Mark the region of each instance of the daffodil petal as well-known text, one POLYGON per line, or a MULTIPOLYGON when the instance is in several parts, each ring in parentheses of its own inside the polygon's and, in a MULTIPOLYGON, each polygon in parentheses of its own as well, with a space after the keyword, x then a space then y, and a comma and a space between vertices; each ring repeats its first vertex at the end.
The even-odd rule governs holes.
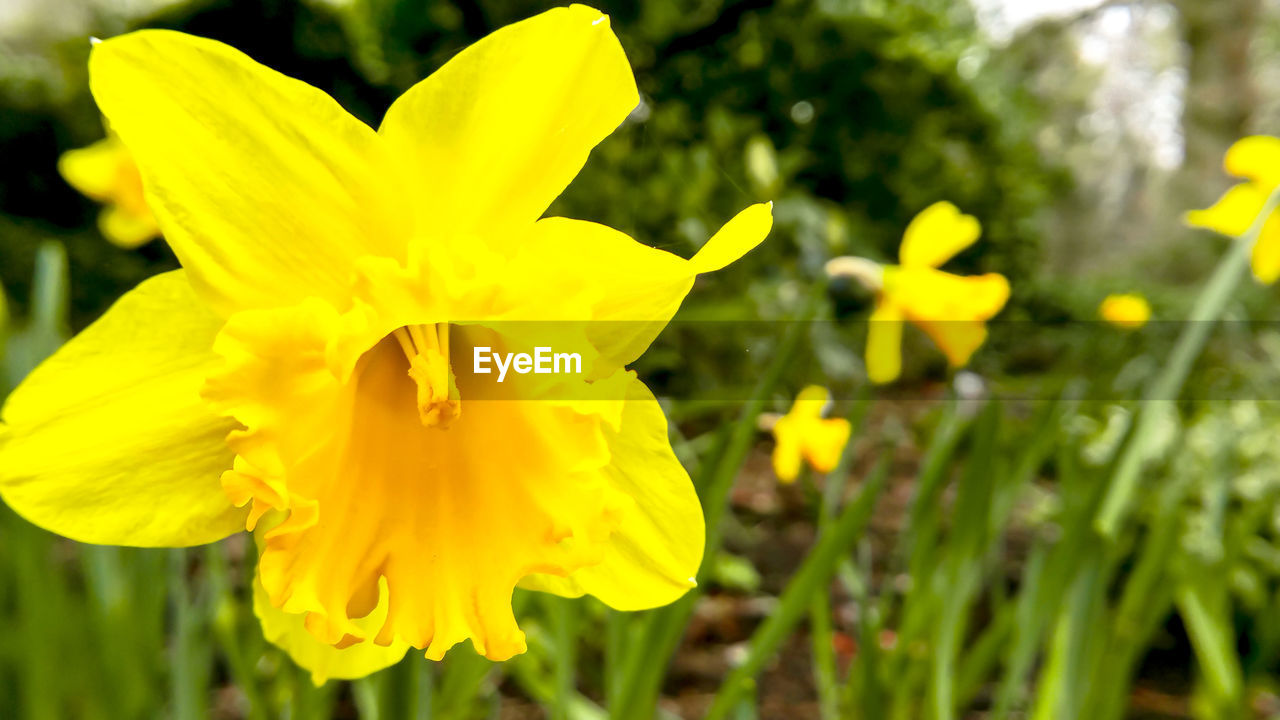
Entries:
POLYGON ((671 449, 665 415, 650 391, 638 380, 632 379, 619 430, 606 431, 612 461, 603 470, 611 489, 631 500, 609 538, 603 559, 563 577, 543 574, 528 575, 520 584, 525 587, 572 597, 589 594, 618 610, 640 610, 664 605, 677 599, 695 585, 694 579, 703 555, 706 530, 698 497, 688 476, 671 449))
POLYGON ((802 440, 794 428, 794 421, 784 417, 779 419, 773 430, 775 445, 771 458, 771 463, 775 474, 779 481, 785 484, 793 483, 799 476, 803 465, 802 440))
MULTIPOLYGON (((253 607, 266 639, 285 651, 295 663, 310 672, 313 683, 318 686, 330 679, 354 679, 364 677, 394 664, 403 658, 409 647, 407 643, 395 642, 388 646, 381 646, 367 640, 344 646, 340 648, 322 643, 305 628, 305 615, 287 613, 272 605, 260 581, 255 577, 253 584, 253 607)), ((385 620, 389 606, 386 590, 386 580, 380 582, 381 595, 378 605, 368 616, 354 621, 371 637, 385 620)))
POLYGON ((85 196, 101 201, 108 200, 116 190, 119 181, 120 155, 126 151, 116 138, 105 138, 85 147, 67 151, 58 159, 58 171, 68 183, 85 196))
POLYGON ((508 231, 536 220, 579 172, 592 148, 618 127, 640 100, 629 64, 606 16, 589 6, 557 8, 500 29, 466 49, 395 101, 378 130, 405 167, 403 179, 416 202, 421 232, 460 239, 483 237, 498 245, 515 244, 508 231))
POLYGON ((837 466, 850 437, 852 427, 848 420, 841 418, 830 418, 812 421, 807 428, 803 442, 804 457, 816 471, 823 473, 832 472, 837 466))
POLYGON ((987 331, 984 322, 969 320, 939 320, 937 321, 917 321, 916 325, 926 333, 946 356, 950 365, 954 368, 966 366, 972 355, 985 342, 987 331))
POLYGON ((632 362, 643 353, 678 310, 698 274, 718 270, 758 246, 773 226, 770 204, 756 204, 745 209, 723 226, 690 261, 638 242, 621 232, 597 223, 555 217, 540 220, 524 240, 513 264, 514 275, 503 291, 525 299, 525 305, 547 319, 555 307, 563 307, 576 318, 589 318, 588 335, 601 354, 604 375, 632 362), (543 302, 528 303, 527 297, 545 297, 543 302))
POLYGON ((736 261, 760 244, 770 232, 773 223, 772 210, 772 203, 760 203, 748 207, 740 212, 712 236, 690 261, 698 274, 719 270, 736 261))
POLYGON ((158 228, 154 219, 149 214, 140 216, 132 213, 119 206, 113 206, 103 209, 99 217, 99 228, 105 238, 115 245, 124 249, 135 249, 158 236, 158 228))
POLYGON ((939 202, 920 212, 909 225, 900 248, 900 262, 905 267, 938 267, 978 240, 981 234, 981 227, 976 218, 961 213, 956 206, 948 202, 939 202))
POLYGON ((1270 285, 1280 278, 1280 216, 1274 213, 1267 220, 1252 249, 1251 265, 1254 276, 1261 283, 1270 285))
POLYGON ((1264 207, 1268 194, 1256 185, 1251 183, 1243 183, 1230 188, 1217 203, 1207 209, 1190 211, 1185 214, 1185 222, 1190 226, 1204 228, 1232 237, 1237 237, 1246 233, 1264 207))
POLYGON ((244 512, 234 509, 219 485, 219 475, 231 465, 232 457, 223 440, 236 423, 213 416, 201 402, 198 391, 206 375, 219 361, 209 350, 221 322, 202 307, 180 270, 149 279, 127 294, 101 318, 36 369, 7 399, 0 429, 0 494, 14 510, 37 525, 82 542, 142 546, 187 546, 214 541, 244 528, 244 512))
POLYGON ((966 276, 957 278, 965 290, 961 295, 962 317, 971 318, 978 320, 989 320, 999 313, 1009 301, 1011 289, 1007 278, 997 273, 989 273, 977 276, 966 276))
POLYGON ((822 386, 812 385, 806 387, 798 394, 788 415, 792 417, 801 417, 809 419, 817 419, 821 418, 826 408, 831 402, 830 392, 822 386))
POLYGON ((830 453, 822 445, 831 439, 831 433, 825 429, 830 422, 843 422, 848 425, 847 421, 827 421, 822 418, 831 401, 830 393, 825 387, 813 385, 804 388, 797 396, 789 412, 774 423, 772 430, 775 440, 775 447, 772 459, 775 474, 782 483, 791 483, 796 479, 806 458, 821 472, 828 472, 831 468, 824 463, 830 453))
POLYGON ((1010 287, 1007 279, 1000 274, 990 273, 978 276, 961 276, 929 268, 885 268, 884 294, 892 299, 912 322, 935 321, 987 320, 999 313, 1007 302, 1010 294, 1010 287))
POLYGON ((1280 138, 1259 135, 1242 138, 1233 144, 1224 157, 1224 168, 1231 175, 1248 178, 1264 188, 1269 189, 1280 186, 1280 138))
POLYGON ((323 297, 341 308, 347 300, 353 259, 368 254, 403 256, 408 235, 392 224, 395 197, 375 132, 345 112, 333 99, 314 87, 272 71, 222 43, 170 31, 144 29, 97 44, 90 57, 91 88, 100 108, 138 163, 151 209, 199 294, 222 316, 240 309, 288 305, 310 296, 323 297))
POLYGON ((882 384, 890 383, 897 379, 901 372, 901 350, 902 332, 904 317, 902 311, 891 303, 881 302, 875 309, 869 319, 866 355, 867 376, 873 383, 882 384))

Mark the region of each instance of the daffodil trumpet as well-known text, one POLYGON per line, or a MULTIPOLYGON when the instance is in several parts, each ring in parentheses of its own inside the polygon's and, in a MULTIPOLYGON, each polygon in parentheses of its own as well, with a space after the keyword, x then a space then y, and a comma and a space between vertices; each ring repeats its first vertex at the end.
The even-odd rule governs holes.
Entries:
POLYGON ((670 447, 665 416, 650 391, 628 369, 675 313, 699 274, 719 270, 761 243, 772 224, 770 205, 752 205, 728 222, 688 261, 601 225, 542 214, 582 167, 593 147, 623 122, 639 100, 633 75, 606 15, 576 4, 500 29, 464 51, 398 99, 374 131, 315 88, 267 69, 227 45, 170 31, 142 30, 98 43, 90 58, 91 88, 100 108, 137 163, 146 200, 184 269, 146 280, 29 376, 6 402, 0 433, 0 494, 18 514, 80 542, 187 547, 253 529, 260 550, 254 604, 268 638, 283 647, 317 679, 361 676, 395 662, 412 646, 437 659, 461 640, 495 661, 526 650, 509 601, 516 585, 567 596, 590 594, 617 609, 634 610, 668 604, 689 590, 703 554, 704 521, 695 491, 670 447), (475 352, 520 353, 541 346, 579 355, 581 373, 531 374, 519 383, 472 371, 475 352), (551 339, 530 330, 543 322, 558 328, 551 339))

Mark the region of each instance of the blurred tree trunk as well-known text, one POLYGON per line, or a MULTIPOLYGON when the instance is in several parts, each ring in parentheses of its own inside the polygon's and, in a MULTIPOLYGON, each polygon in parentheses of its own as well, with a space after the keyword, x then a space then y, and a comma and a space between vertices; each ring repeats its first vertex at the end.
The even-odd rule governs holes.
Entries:
POLYGON ((1173 0, 1180 15, 1182 37, 1187 50, 1187 83, 1183 121, 1186 155, 1175 195, 1189 207, 1199 207, 1216 199, 1217 193, 1228 184, 1220 169, 1223 155, 1232 142, 1246 134, 1258 101, 1254 87, 1249 48, 1262 17, 1262 0, 1173 0))
POLYGON ((1189 283, 1202 282, 1206 268, 1215 265, 1223 247, 1203 233, 1183 226, 1182 215, 1189 209, 1209 207, 1233 182, 1222 170, 1223 155, 1233 142, 1248 133, 1260 100, 1255 89, 1250 49, 1263 14, 1263 0, 1169 0, 1179 14, 1178 27, 1185 54, 1186 84, 1181 124, 1185 155, 1181 166, 1150 199, 1146 236, 1148 242, 1163 244, 1170 251, 1153 261, 1152 269, 1167 281, 1189 283), (1182 236, 1187 242, 1170 242, 1182 236))

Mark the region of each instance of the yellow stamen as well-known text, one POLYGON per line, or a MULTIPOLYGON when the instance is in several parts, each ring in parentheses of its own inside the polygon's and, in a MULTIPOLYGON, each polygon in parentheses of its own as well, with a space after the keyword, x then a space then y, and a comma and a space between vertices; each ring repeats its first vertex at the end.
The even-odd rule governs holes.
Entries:
POLYGON ((407 358, 411 360, 418 353, 404 327, 396 329, 393 334, 401 346, 407 358))
POLYGON ((409 362, 408 374, 417 384, 417 403, 420 418, 424 426, 446 428, 461 414, 461 404, 455 376, 452 371, 449 356, 448 323, 440 323, 428 328, 422 325, 412 325, 396 329, 393 333, 409 362))
POLYGON ((407 327, 410 336, 418 347, 424 351, 429 350, 438 350, 439 348, 434 330, 430 333, 425 333, 422 325, 413 325, 407 327))
MULTIPOLYGON (((439 337, 439 344, 441 355, 448 361, 450 357, 449 344, 449 327, 447 323, 441 323, 436 326, 439 337)), ((454 383, 448 383, 452 375, 449 363, 447 361, 445 365, 441 370, 442 374, 442 380, 449 384, 451 395, 457 391, 454 383)))

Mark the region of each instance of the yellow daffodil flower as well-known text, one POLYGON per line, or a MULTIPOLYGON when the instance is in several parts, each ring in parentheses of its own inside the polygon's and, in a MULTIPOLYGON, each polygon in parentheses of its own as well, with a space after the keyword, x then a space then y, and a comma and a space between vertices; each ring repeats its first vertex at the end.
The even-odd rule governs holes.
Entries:
POLYGON ((1145 298, 1138 294, 1112 294, 1105 298, 1099 308, 1099 315, 1106 321, 1117 327, 1124 329, 1138 329, 1145 325, 1151 317, 1151 307, 1145 298))
MULTIPOLYGON (((1224 167, 1227 173, 1247 180, 1228 190, 1216 204, 1207 209, 1188 212, 1184 220, 1191 226, 1206 228, 1227 236, 1240 237, 1247 232, 1264 208, 1267 200, 1280 184, 1280 138, 1265 136, 1252 136, 1237 141, 1225 154, 1224 167)), ((1260 283, 1273 284, 1280 276, 1280 218, 1274 212, 1267 220, 1252 249, 1251 265, 1254 276, 1260 283)))
POLYGON ((817 472, 828 473, 834 470, 849 439, 851 428, 849 421, 842 418, 824 418, 824 413, 831 401, 829 392, 821 386, 808 386, 798 395, 790 411, 774 421, 771 428, 776 442, 772 458, 775 473, 781 482, 789 484, 797 480, 804 460, 817 472))
POLYGON ((145 281, 27 378, 4 406, 0 453, 0 493, 12 508, 36 524, 83 542, 148 546, 191 546, 255 527, 260 549, 255 603, 267 635, 320 678, 359 676, 395 662, 410 645, 436 659, 465 639, 489 659, 501 660, 526 650, 509 601, 516 584, 568 596, 593 595, 616 609, 633 610, 668 604, 691 588, 703 551, 704 522, 693 486, 670 448, 665 417, 653 395, 626 368, 673 316, 698 274, 718 270, 759 244, 773 224, 769 205, 750 206, 727 224, 689 261, 595 223, 541 215, 585 163, 590 150, 622 122, 639 101, 630 67, 606 15, 572 5, 502 28, 461 53, 394 102, 377 131, 354 119, 322 91, 268 69, 221 43, 169 31, 145 30, 104 41, 91 51, 90 74, 94 98, 138 163, 147 199, 183 268, 145 281), (526 347, 547 320, 581 358, 580 374, 538 375, 536 382, 500 384, 471 361, 485 348, 502 353, 526 347))
POLYGON ((69 184, 84 195, 106 205, 99 216, 99 228, 104 237, 115 245, 127 249, 136 248, 160 235, 159 227, 147 204, 139 171, 131 155, 117 136, 110 135, 104 139, 84 148, 68 151, 59 158, 58 167, 60 173, 69 184))
POLYGON ((916 216, 907 228, 899 251, 900 266, 884 266, 862 258, 850 257, 835 258, 827 264, 828 275, 853 277, 876 293, 875 307, 870 318, 866 355, 867 370, 870 381, 883 384, 897 379, 901 371, 901 341, 903 321, 910 321, 926 333, 943 352, 952 367, 963 367, 985 340, 987 333, 985 322, 995 316, 1006 304, 1010 291, 1007 278, 995 273, 967 277, 954 275, 937 269, 948 260, 977 241, 981 233, 980 225, 973 216, 963 215, 952 203, 940 202, 929 207, 916 216))

